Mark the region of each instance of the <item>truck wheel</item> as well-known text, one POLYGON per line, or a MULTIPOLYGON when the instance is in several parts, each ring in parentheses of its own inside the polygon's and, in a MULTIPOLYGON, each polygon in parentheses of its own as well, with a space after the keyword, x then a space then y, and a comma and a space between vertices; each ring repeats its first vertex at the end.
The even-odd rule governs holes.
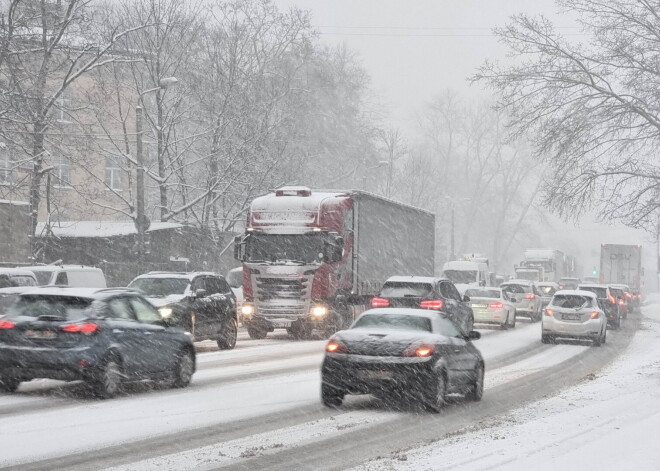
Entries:
POLYGON ((254 326, 249 326, 247 327, 248 333, 251 339, 262 339, 266 338, 267 334, 268 333, 266 329, 260 327, 254 326))
POLYGON ((303 340, 307 339, 311 337, 311 327, 307 324, 301 321, 297 321, 292 324, 287 330, 287 331, 294 339, 303 340))

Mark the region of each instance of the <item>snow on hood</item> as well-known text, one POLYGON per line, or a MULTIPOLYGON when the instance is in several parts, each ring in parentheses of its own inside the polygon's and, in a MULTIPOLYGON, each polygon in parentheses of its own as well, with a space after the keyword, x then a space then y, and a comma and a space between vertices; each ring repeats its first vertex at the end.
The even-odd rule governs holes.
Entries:
POLYGON ((186 295, 172 294, 174 295, 169 295, 165 297, 145 297, 149 302, 156 307, 161 307, 180 302, 186 298, 186 295))

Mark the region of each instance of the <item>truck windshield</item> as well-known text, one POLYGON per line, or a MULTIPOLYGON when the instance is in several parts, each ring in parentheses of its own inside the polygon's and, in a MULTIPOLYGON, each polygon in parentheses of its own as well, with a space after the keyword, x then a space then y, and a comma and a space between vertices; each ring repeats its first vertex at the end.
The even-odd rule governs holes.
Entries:
POLYGON ((521 279, 533 281, 539 281, 539 273, 536 271, 516 271, 516 278, 521 279))
POLYGON ((317 234, 253 234, 247 242, 246 253, 246 262, 266 262, 291 261, 307 263, 320 262, 322 259, 323 247, 323 235, 319 233, 317 234))
POLYGON ((453 283, 457 283, 461 284, 472 283, 477 281, 477 271, 452 270, 445 270, 444 273, 445 277, 449 278, 453 283))

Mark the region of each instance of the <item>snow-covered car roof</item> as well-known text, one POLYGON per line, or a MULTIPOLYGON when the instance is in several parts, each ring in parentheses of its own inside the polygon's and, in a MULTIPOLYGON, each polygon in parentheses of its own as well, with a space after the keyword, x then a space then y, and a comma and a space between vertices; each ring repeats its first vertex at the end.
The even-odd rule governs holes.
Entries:
POLYGON ((383 315, 392 314, 412 316, 423 317, 427 318, 432 319, 438 316, 439 312, 437 311, 432 311, 424 309, 402 308, 380 308, 376 309, 370 309, 363 312, 360 316, 368 314, 379 315, 383 315))
POLYGON ((434 283, 441 280, 446 280, 445 278, 441 278, 421 276, 392 276, 385 281, 385 283, 391 282, 404 283, 408 282, 411 283, 434 283))
POLYGON ((133 281, 140 279, 151 278, 155 278, 172 279, 170 278, 186 279, 190 281, 195 277, 201 275, 218 277, 223 275, 212 272, 160 272, 151 272, 137 276, 133 281))
POLYGON ((468 271, 477 270, 487 267, 487 263, 472 261, 448 261, 443 266, 443 270, 470 270, 468 271))
POLYGON ((500 286, 511 285, 522 285, 531 286, 535 284, 535 282, 529 280, 521 279, 513 279, 502 283, 500 286))
POLYGON ((34 278, 34 274, 32 271, 22 268, 10 268, 0 267, 0 274, 4 274, 12 276, 29 276, 34 278))
POLYGON ((68 271, 85 269, 83 270, 97 270, 101 271, 101 269, 97 267, 88 266, 80 265, 73 265, 39 265, 35 266, 21 267, 23 269, 33 271, 51 271, 68 270, 68 271))
POLYGON ((71 297, 77 297, 82 298, 97 299, 115 294, 119 291, 137 293, 136 291, 126 288, 94 288, 78 287, 56 286, 44 286, 40 287, 31 287, 20 292, 17 294, 26 295, 62 296, 71 297))
POLYGON ((554 296, 569 295, 588 297, 590 298, 597 299, 597 298, 596 294, 590 291, 581 290, 577 289, 579 290, 560 290, 555 293, 554 296))
POLYGON ((599 288, 607 288, 611 285, 604 284, 586 283, 580 283, 578 287, 578 290, 580 287, 599 288))
POLYGON ((620 284, 610 284, 609 286, 613 287, 616 289, 626 289, 626 290, 630 289, 629 286, 630 285, 620 284))

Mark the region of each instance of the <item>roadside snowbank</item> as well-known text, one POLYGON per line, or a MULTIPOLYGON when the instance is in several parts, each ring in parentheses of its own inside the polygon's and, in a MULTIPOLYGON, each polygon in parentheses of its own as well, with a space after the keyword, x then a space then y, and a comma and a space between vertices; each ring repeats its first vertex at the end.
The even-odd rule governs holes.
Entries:
POLYGON ((656 446, 660 430, 660 303, 644 306, 645 317, 628 350, 611 365, 598 375, 585 378, 584 382, 554 397, 545 399, 504 416, 494 417, 435 443, 411 450, 394 453, 391 457, 369 462, 355 469, 362 471, 388 469, 405 470, 434 470, 457 469, 466 470, 505 469, 509 471, 523 470, 592 469, 609 470, 632 469, 639 471, 660 469, 660 447, 656 446))

